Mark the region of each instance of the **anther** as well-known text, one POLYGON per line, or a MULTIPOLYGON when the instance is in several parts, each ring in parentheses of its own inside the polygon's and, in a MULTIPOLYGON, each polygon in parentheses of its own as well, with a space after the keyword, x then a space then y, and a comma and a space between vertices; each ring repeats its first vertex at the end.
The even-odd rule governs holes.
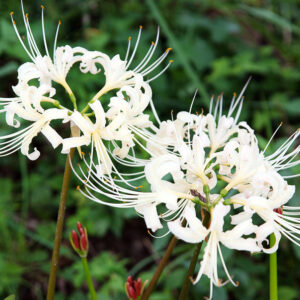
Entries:
POLYGON ((170 60, 169 63, 173 63, 174 61, 175 60, 170 60))
POLYGON ((76 188, 76 190, 80 190, 80 186, 79 184, 76 188))
POLYGON ((155 43, 153 40, 151 43, 154 47, 155 43))
POLYGON ((60 26, 61 24, 61 20, 60 19, 58 23, 59 23, 60 26))
POLYGON ((12 10, 10 13, 10 16, 14 15, 14 12, 12 10))
POLYGON ((83 155, 84 157, 85 153, 81 151, 81 155, 83 155))
POLYGON ((132 38, 130 35, 128 38, 128 40, 129 42, 132 38))
POLYGON ((144 27, 141 25, 139 25, 139 28, 142 29, 144 27))
POLYGON ((46 8, 42 5, 41 4, 41 9, 45 10, 44 9, 46 8))
POLYGON ((234 98, 238 95, 234 92, 233 95, 234 98))
POLYGON ((172 48, 168 48, 164 51, 167 52, 168 52, 172 50, 172 48))

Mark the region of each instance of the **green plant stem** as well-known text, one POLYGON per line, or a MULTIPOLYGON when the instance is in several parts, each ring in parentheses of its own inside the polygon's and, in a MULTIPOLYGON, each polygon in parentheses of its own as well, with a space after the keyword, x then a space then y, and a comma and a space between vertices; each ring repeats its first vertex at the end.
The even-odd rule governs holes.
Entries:
MULTIPOLYGON (((186 300, 188 295, 189 287, 190 289, 191 280, 192 276, 193 276, 197 261, 203 242, 202 240, 202 242, 196 245, 190 264, 187 273, 183 284, 181 290, 178 300, 186 300)), ((210 221, 210 214, 206 211, 202 209, 203 221, 203 225, 207 228, 209 227, 210 221)))
POLYGON ((89 292, 92 300, 97 300, 97 296, 96 293, 92 280, 89 270, 87 259, 86 257, 82 257, 82 263, 86 279, 88 286, 89 292))
POLYGON ((73 147, 68 155, 66 161, 61 193, 57 222, 56 229, 54 244, 52 255, 51 268, 49 280, 48 285, 47 296, 47 300, 52 300, 54 299, 56 280, 57 273, 59 260, 59 254, 61 242, 65 215, 66 203, 68 192, 70 179, 71 169, 70 161, 72 161, 74 154, 75 149, 73 147))
MULTIPOLYGON (((269 255, 271 256, 270 257, 269 259, 270 263, 269 276, 270 300, 276 300, 278 299, 277 280, 277 251, 269 255)), ((276 240, 275 235, 273 234, 271 234, 270 239, 270 247, 271 247, 275 244, 276 240)))
POLYGON ((192 259, 190 263, 189 268, 187 273, 183 284, 181 290, 178 300, 183 300, 187 299, 187 297, 189 289, 191 282, 191 278, 193 275, 197 261, 202 245, 202 241, 201 243, 197 244, 193 254, 192 259))
POLYGON ((176 237, 174 236, 171 240, 165 252, 163 257, 160 262, 148 286, 142 295, 141 300, 148 300, 150 295, 156 284, 162 272, 168 261, 175 246, 177 242, 178 241, 176 237))
POLYGON ((193 83, 198 90, 203 99, 203 102, 209 107, 209 97, 205 87, 199 79, 197 73, 193 69, 190 64, 187 58, 185 53, 177 39, 171 30, 168 24, 162 15, 156 4, 156 1, 150 0, 146 0, 147 5, 155 18, 167 36, 172 46, 175 50, 178 58, 187 75, 193 83))

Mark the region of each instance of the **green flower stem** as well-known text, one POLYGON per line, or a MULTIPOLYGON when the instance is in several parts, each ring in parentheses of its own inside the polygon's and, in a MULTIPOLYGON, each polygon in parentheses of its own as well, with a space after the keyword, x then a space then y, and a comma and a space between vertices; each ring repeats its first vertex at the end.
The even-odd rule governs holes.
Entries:
MULTIPOLYGON (((269 280, 270 296, 270 300, 278 300, 277 278, 277 251, 269 255, 271 256, 270 257, 269 260, 270 261, 269 280)), ((270 247, 271 247, 275 244, 276 240, 275 235, 273 234, 271 234, 270 239, 270 247)))
POLYGON ((97 300, 97 296, 96 293, 92 280, 89 270, 87 259, 86 257, 83 257, 81 258, 84 271, 86 279, 88 286, 89 292, 92 300, 97 300))
POLYGON ((75 110, 77 110, 78 109, 77 104, 76 98, 74 94, 72 93, 68 95, 70 96, 69 97, 72 103, 75 110))
MULTIPOLYGON (((203 240, 202 242, 196 245, 190 264, 188 270, 183 284, 181 290, 178 300, 186 300, 188 296, 188 292, 190 287, 191 281, 192 276, 193 276, 196 265, 201 248, 203 243, 203 240)), ((203 210, 202 211, 203 215, 204 213, 203 225, 207 228, 209 227, 210 221, 210 214, 207 212, 203 210)))
POLYGON ((51 268, 48 286, 47 296, 47 300, 52 300, 54 299, 56 280, 57 273, 59 260, 59 254, 63 228, 65 215, 66 203, 68 192, 70 179, 71 169, 70 161, 72 161, 74 154, 74 147, 68 155, 66 161, 64 174, 61 193, 59 208, 55 235, 54 246, 52 254, 51 268))
POLYGON ((141 300, 148 300, 150 295, 156 284, 162 272, 168 261, 175 246, 177 242, 178 241, 176 237, 174 236, 171 240, 165 252, 165 253, 158 266, 148 286, 142 295, 141 300))
POLYGON ((202 246, 202 242, 198 244, 197 244, 193 254, 192 259, 190 263, 188 271, 185 278, 184 282, 182 286, 178 300, 183 300, 187 299, 188 293, 190 286, 191 282, 191 278, 193 275, 196 265, 199 254, 202 246))

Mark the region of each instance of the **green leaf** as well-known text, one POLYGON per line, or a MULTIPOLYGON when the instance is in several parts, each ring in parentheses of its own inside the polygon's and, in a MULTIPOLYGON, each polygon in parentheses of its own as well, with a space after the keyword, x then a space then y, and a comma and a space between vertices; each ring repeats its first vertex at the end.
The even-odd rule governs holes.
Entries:
POLYGON ((294 289, 290 287, 286 286, 280 286, 278 289, 278 299, 290 300, 299 299, 298 294, 298 292, 294 289))
POLYGON ((3 300, 15 300, 15 295, 11 295, 7 297, 3 300))
POLYGON ((294 25, 284 18, 283 17, 276 14, 270 10, 269 9, 261 8, 256 8, 245 5, 240 5, 240 8, 255 17, 257 17, 265 20, 284 29, 290 30, 300 35, 300 31, 299 27, 294 25))

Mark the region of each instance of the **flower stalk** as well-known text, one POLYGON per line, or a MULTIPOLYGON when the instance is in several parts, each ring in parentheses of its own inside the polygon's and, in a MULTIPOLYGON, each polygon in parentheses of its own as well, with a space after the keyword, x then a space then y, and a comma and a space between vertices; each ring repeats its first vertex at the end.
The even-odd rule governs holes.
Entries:
POLYGON ((182 286, 178 300, 183 300, 187 299, 189 289, 191 282, 191 278, 193 275, 196 265, 199 254, 201 250, 202 244, 204 242, 200 242, 202 243, 197 244, 194 251, 189 267, 183 284, 182 286))
POLYGON ((87 259, 86 257, 81 257, 81 259, 85 275, 89 291, 90 295, 92 300, 97 300, 97 298, 96 291, 95 291, 93 283, 89 270, 87 259))
POLYGON ((158 266, 148 286, 142 295, 141 300, 148 300, 150 296, 151 293, 156 285, 157 282, 167 263, 177 242, 178 241, 176 237, 174 236, 171 240, 165 252, 165 253, 158 266))
MULTIPOLYGON (((270 254, 269 260, 270 264, 269 275, 269 280, 270 296, 270 300, 278 300, 278 294, 277 275, 277 251, 274 251, 276 252, 270 254)), ((272 233, 270 237, 270 247, 271 247, 275 244, 276 240, 275 235, 272 233)))
MULTIPOLYGON (((180 293, 178 300, 186 300, 188 295, 189 287, 190 289, 191 280, 193 276, 197 262, 198 258, 200 252, 202 247, 203 241, 196 245, 191 261, 183 284, 180 293)), ((203 216, 203 225, 207 228, 209 227, 210 221, 210 215, 208 212, 203 209, 201 209, 201 213, 203 216)))
POLYGON ((66 161, 64 174, 62 186, 61 195, 58 214, 56 229, 54 244, 53 252, 52 253, 51 268, 49 280, 48 285, 47 296, 47 300, 53 300, 55 292, 56 280, 57 273, 59 260, 59 254, 62 236, 64 221, 66 205, 66 200, 67 200, 70 178, 71 170, 71 166, 70 164, 73 158, 74 154, 74 149, 71 149, 67 157, 66 161))
POLYGON ((77 228, 79 235, 77 234, 75 230, 72 230, 69 239, 73 249, 81 258, 82 263, 90 295, 92 300, 97 300, 97 296, 90 273, 88 265, 87 257, 88 253, 89 245, 87 229, 79 222, 77 222, 77 228))

